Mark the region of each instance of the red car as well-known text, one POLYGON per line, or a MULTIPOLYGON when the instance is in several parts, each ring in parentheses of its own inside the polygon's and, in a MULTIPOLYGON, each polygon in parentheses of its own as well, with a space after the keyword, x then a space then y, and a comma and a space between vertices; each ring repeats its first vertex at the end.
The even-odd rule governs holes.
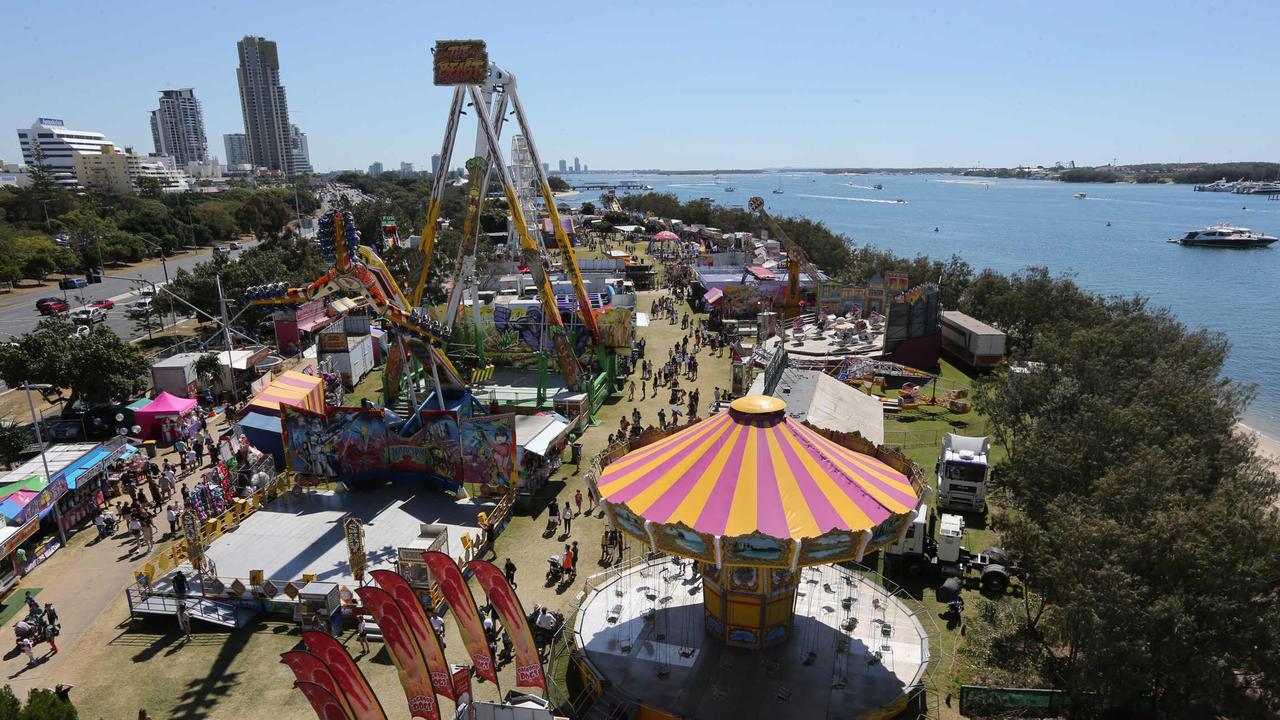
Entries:
POLYGON ((53 315, 65 312, 69 309, 69 305, 63 299, 54 297, 40 298, 36 303, 37 310, 43 315, 53 315))
POLYGON ((114 308, 115 302, 109 299, 95 299, 87 305, 92 308, 97 308, 105 310, 110 310, 114 308))

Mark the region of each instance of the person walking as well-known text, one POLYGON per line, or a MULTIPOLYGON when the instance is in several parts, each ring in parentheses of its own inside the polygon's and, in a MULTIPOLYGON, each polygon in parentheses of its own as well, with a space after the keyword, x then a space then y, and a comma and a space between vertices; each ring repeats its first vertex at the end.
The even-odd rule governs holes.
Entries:
POLYGON ((196 458, 196 467, 197 469, 203 466, 204 453, 205 449, 203 439, 198 433, 192 441, 192 449, 194 450, 196 458))
POLYGON ((367 622, 364 613, 359 613, 357 621, 357 638, 362 649, 361 654, 368 654, 370 651, 367 634, 367 622))
POLYGON ((170 503, 166 511, 166 518, 170 526, 169 535, 173 537, 177 537, 177 530, 179 515, 179 511, 176 503, 170 503))
POLYGON ((180 472, 184 475, 188 472, 188 468, 186 460, 187 444, 185 440, 180 437, 174 444, 174 450, 177 455, 180 466, 180 472))
POLYGON ((583 515, 582 507, 583 497, 581 489, 575 491, 574 499, 577 511, 577 515, 583 515))
POLYGON ((553 500, 548 507, 548 518, 553 530, 558 530, 560 522, 558 504, 553 500))
POLYGON ((564 533, 567 537, 571 532, 571 523, 573 516, 573 514, 568 500, 566 500, 561 514, 563 521, 564 529, 564 533))
POLYGON ((46 657, 58 654, 58 649, 56 643, 56 637, 57 631, 52 624, 45 624, 44 637, 50 646, 50 651, 46 657))
POLYGON ((23 637, 19 642, 19 646, 22 652, 26 654, 28 659, 27 667, 34 666, 37 662, 34 653, 34 644, 29 637, 23 637))
POLYGON ((182 632, 186 640, 192 640, 191 620, 185 603, 179 603, 177 607, 177 619, 180 631, 182 632))
POLYGON ((51 627, 58 627, 60 631, 59 615, 51 602, 46 602, 44 606, 44 616, 47 624, 51 627))
POLYGON ((142 530, 142 526, 136 514, 130 516, 128 527, 133 539, 134 549, 141 549, 143 543, 142 530))
POLYGON ((634 380, 629 382, 628 393, 628 400, 633 402, 635 393, 635 385, 634 380))
POLYGON ((180 598, 186 597, 187 587, 187 579, 185 574, 182 570, 178 570, 174 576, 172 583, 175 595, 180 598))
POLYGON ((513 588, 517 587, 515 576, 516 575, 517 567, 509 557, 505 559, 504 568, 504 575, 509 585, 513 588))

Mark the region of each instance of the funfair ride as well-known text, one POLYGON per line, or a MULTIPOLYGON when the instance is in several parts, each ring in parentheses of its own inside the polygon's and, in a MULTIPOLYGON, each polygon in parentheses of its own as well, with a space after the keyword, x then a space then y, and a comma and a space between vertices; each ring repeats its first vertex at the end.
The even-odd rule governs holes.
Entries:
POLYGON ((800 270, 803 268, 813 282, 818 282, 822 277, 818 270, 808 259, 806 254, 798 244, 794 243, 765 209, 764 198, 756 196, 749 199, 748 208, 759 216, 763 228, 774 235, 786 250, 788 261, 788 279, 786 297, 782 310, 783 318, 790 318, 800 314, 802 310, 800 270))
POLYGON ((450 336, 449 329, 412 306, 392 277, 382 260, 372 248, 360 244, 360 234, 355 228, 354 219, 350 211, 336 211, 320 218, 319 237, 322 253, 333 265, 327 272, 307 286, 291 288, 282 282, 248 288, 242 298, 251 305, 298 305, 336 293, 361 295, 376 313, 387 321, 392 331, 404 344, 406 349, 427 367, 431 368, 438 400, 443 403, 443 387, 458 389, 465 384, 459 372, 442 350, 450 336))
MULTIPOLYGON (((537 188, 545 204, 550 224, 563 258, 565 272, 572 285, 583 325, 593 345, 599 345, 599 332, 573 248, 564 229, 516 87, 515 76, 488 60, 482 43, 441 43, 437 47, 436 84, 455 86, 440 155, 439 168, 449 168, 464 103, 475 110, 477 123, 476 156, 488 160, 477 189, 476 173, 471 173, 468 216, 478 216, 483 207, 485 192, 494 172, 501 183, 513 229, 521 247, 521 263, 529 269, 549 324, 559 367, 568 387, 579 388, 583 373, 558 308, 550 277, 552 265, 538 230, 534 227, 514 183, 512 172, 502 153, 498 140, 510 105, 531 159, 537 188), (468 72, 441 73, 441 64, 468 65, 468 72), (452 56, 463 44, 471 55, 463 61, 454 62, 452 56), (476 71, 482 58, 485 71, 482 79, 476 71)), ((444 170, 435 177, 419 247, 425 261, 409 301, 416 307, 421 303, 434 252, 446 182, 444 170)), ((465 284, 474 283, 475 252, 478 221, 465 230, 463 258, 443 321, 451 327, 465 284)), ((478 306, 473 293, 473 308, 478 306)))

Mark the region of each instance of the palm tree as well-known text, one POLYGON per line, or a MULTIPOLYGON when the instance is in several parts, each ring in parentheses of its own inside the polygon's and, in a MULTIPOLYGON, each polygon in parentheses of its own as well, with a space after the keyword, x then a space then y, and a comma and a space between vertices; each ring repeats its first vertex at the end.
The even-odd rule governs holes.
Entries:
POLYGON ((219 377, 221 373, 221 364, 216 354, 211 351, 202 355, 194 364, 194 370, 202 386, 207 387, 211 387, 215 378, 219 377))
POLYGON ((0 419, 0 461, 5 464, 6 469, 11 469, 13 465, 20 457, 22 451, 32 440, 31 428, 18 422, 11 418, 0 419))

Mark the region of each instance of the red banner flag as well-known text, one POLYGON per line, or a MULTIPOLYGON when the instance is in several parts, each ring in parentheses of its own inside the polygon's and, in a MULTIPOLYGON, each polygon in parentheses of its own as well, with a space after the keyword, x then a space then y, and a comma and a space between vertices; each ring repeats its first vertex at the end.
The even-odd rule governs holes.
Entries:
POLYGON ((380 587, 390 593, 403 614, 425 660, 435 692, 451 699, 457 699, 452 682, 452 674, 439 638, 430 623, 422 603, 413 589, 403 577, 395 572, 381 569, 371 571, 370 574, 380 587))
POLYGON ((453 672, 453 683, 457 693, 456 703, 458 708, 466 711, 462 720, 472 720, 474 716, 474 704, 472 696, 471 677, 471 668, 464 666, 459 668, 453 672))
POLYGON ((404 616, 390 593, 378 587, 366 586, 355 589, 362 603, 373 615, 382 633, 385 644, 397 669, 401 683, 406 695, 411 716, 431 720, 439 720, 440 716, 436 698, 425 662, 404 616))
POLYGON ((352 711, 353 720, 387 720, 382 707, 362 672, 352 659, 344 646, 327 633, 316 631, 303 631, 302 638, 307 650, 317 656, 323 661, 342 691, 348 704, 352 711))
POLYGON ((540 657, 520 601, 501 570, 488 561, 474 560, 467 564, 487 595, 489 602, 496 610, 501 620, 503 627, 513 643, 516 668, 516 685, 520 687, 537 687, 546 690, 546 683, 540 657))
POLYGON ((423 552, 423 558, 435 580, 439 583, 445 600, 449 605, 456 619, 461 635, 477 674, 482 678, 497 683, 497 676, 489 646, 484 633, 482 621, 470 590, 457 565, 449 556, 437 551, 423 552))
POLYGON ((319 720, 351 720, 337 698, 328 690, 316 683, 297 681, 294 685, 306 696, 316 713, 319 720))
POLYGON ((293 672, 298 682, 313 683, 319 685, 333 695, 343 707, 345 714, 354 719, 354 713, 346 699, 346 694, 338 684, 336 679, 320 657, 305 650, 287 651, 281 654, 281 662, 287 665, 293 672))

